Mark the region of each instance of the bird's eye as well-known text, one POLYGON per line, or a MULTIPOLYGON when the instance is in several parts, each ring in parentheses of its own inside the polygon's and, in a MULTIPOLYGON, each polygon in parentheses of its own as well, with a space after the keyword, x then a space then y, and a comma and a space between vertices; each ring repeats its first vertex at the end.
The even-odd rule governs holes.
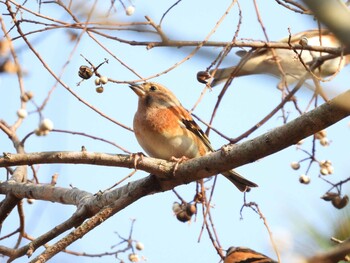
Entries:
POLYGON ((157 87, 153 85, 150 87, 151 92, 152 91, 158 90, 157 89, 157 87))

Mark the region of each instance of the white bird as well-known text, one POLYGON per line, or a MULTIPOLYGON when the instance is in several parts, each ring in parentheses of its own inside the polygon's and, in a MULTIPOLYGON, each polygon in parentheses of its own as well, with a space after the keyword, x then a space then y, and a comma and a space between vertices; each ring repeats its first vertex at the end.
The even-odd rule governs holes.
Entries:
MULTIPOLYGON (((266 48, 259 48, 249 54, 245 51, 238 51, 236 54, 245 60, 245 56, 250 56, 240 68, 236 70, 238 65, 226 68, 219 69, 215 71, 213 69, 209 72, 212 78, 211 86, 215 86, 229 79, 232 73, 235 77, 258 74, 267 74, 275 76, 282 80, 277 86, 282 89, 286 80, 287 85, 297 82, 307 71, 297 55, 293 50, 287 49, 275 49, 276 58, 270 49, 266 48), (283 79, 283 75, 278 66, 275 60, 279 61, 285 75, 285 79, 283 79)), ((341 47, 341 44, 335 36, 327 30, 321 30, 316 29, 312 30, 304 31, 283 39, 279 42, 294 44, 299 44, 307 46, 341 47)), ((350 55, 346 55, 327 60, 318 68, 313 71, 315 75, 322 78, 333 75, 339 71, 350 62, 350 55)), ((328 55, 327 53, 307 50, 299 50, 301 58, 305 65, 310 66, 318 58, 322 56, 328 55)), ((206 72, 200 71, 197 75, 198 81, 204 82, 201 78, 206 72)))

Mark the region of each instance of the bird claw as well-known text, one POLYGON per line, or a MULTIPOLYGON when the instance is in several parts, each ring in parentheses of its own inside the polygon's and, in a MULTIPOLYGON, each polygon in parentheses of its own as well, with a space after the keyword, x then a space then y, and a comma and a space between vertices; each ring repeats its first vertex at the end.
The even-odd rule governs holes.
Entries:
POLYGON ((131 158, 134 158, 134 169, 137 170, 137 164, 141 161, 143 161, 143 157, 146 157, 144 156, 146 155, 141 152, 136 152, 138 153, 133 153, 131 154, 131 158))
POLYGON ((170 161, 176 162, 174 168, 173 173, 173 175, 174 177, 179 164, 185 161, 189 160, 189 158, 185 156, 180 157, 182 158, 171 157, 170 161))

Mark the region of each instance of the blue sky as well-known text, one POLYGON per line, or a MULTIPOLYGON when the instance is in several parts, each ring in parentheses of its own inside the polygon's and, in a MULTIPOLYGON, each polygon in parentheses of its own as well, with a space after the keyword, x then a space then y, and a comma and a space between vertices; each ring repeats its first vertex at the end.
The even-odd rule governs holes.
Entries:
MULTIPOLYGON (((312 183, 306 187, 298 182, 298 176, 306 171, 306 162, 298 172, 290 169, 290 163, 305 158, 305 154, 293 147, 237 169, 242 174, 257 183, 260 187, 249 193, 247 199, 258 203, 280 247, 283 262, 294 262, 288 255, 305 233, 301 232, 300 223, 310 222, 327 234, 328 226, 324 215, 338 217, 343 213, 319 198, 330 187, 318 178, 318 167, 313 166, 310 173, 312 183)), ((120 242, 115 232, 127 237, 132 218, 136 218, 133 238, 145 244, 145 250, 141 253, 151 262, 220 262, 206 234, 197 242, 202 224, 202 215, 189 224, 178 223, 171 210, 173 202, 178 200, 171 191, 146 197, 126 208, 68 248, 79 252, 98 253, 109 251, 111 246, 120 242)), ((106 58, 110 61, 101 68, 100 73, 117 80, 132 80, 137 78, 85 35, 74 54, 62 78, 77 94, 109 116, 130 127, 137 104, 137 98, 127 85, 107 84, 104 93, 97 95, 93 81, 85 81, 77 88, 79 66, 86 63, 80 53, 97 65, 106 58)), ((272 110, 280 100, 281 94, 276 88, 278 79, 268 76, 249 76, 234 80, 221 105, 213 125, 227 136, 235 137, 244 132, 272 110)), ((275 258, 267 231, 258 215, 248 209, 244 209, 242 221, 239 213, 244 197, 223 178, 219 178, 215 191, 213 213, 215 225, 222 247, 247 246, 275 258)), ((58 85, 43 113, 44 117, 51 119, 57 129, 83 132, 114 141, 132 152, 142 151, 132 133, 101 117, 81 103, 63 88, 58 85)), ((203 40, 232 1, 195 1, 181 1, 165 18, 162 25, 163 30, 171 39, 186 40, 203 40)), ((42 183, 48 183, 54 173, 59 173, 58 185, 64 187, 74 186, 93 193, 108 188, 131 171, 125 169, 97 167, 80 165, 40 165, 38 176, 42 183)), ((145 77, 155 74, 170 67, 190 53, 193 48, 155 48, 148 50, 144 47, 135 47, 98 37, 96 37, 119 58, 145 77)), ((196 56, 170 72, 153 80, 165 85, 175 93, 186 108, 192 109, 204 86, 196 81, 196 71, 204 70, 222 49, 216 48, 204 48, 196 56)), ((312 19, 286 10, 275 1, 258 1, 261 16, 270 39, 274 41, 287 36, 289 28, 295 33, 318 26, 312 19)), ((55 151, 78 151, 83 144, 88 151, 122 153, 119 149, 104 143, 75 135, 52 133, 45 137, 32 136, 27 140, 26 152, 55 151)), ((349 175, 349 157, 345 151, 350 148, 348 119, 328 128, 328 136, 332 143, 328 148, 317 146, 317 159, 331 159, 336 173, 329 178, 335 182, 349 175)), ((27 232, 33 236, 38 236, 69 217, 75 211, 74 207, 37 201, 32 205, 25 204, 27 232)), ((65 30, 53 30, 46 34, 29 37, 49 66, 58 74, 73 47, 69 40, 65 30)), ((25 79, 25 89, 35 92, 35 101, 40 105, 55 82, 29 50, 24 47, 18 55, 28 73, 25 79)), ((19 94, 16 76, 0 75, 0 92, 1 118, 12 124, 16 118, 16 111, 19 107, 19 94)), ((143 21, 146 14, 158 23, 163 13, 175 2, 169 1, 134 1, 135 11, 134 16, 126 16, 120 4, 116 3, 118 13, 112 17, 121 21, 143 21)), ((252 1, 240 1, 243 18, 239 38, 265 40, 257 19, 252 1)), ((210 40, 229 41, 236 29, 238 12, 235 6, 210 40)), ((220 87, 206 94, 203 100, 195 110, 195 114, 208 122, 220 91, 220 87)), ((323 84, 330 97, 348 89, 347 75, 350 68, 345 68, 333 81, 323 84)), ((115 262, 114 257, 92 258, 70 256, 62 253, 53 258, 51 262, 73 261, 84 262, 115 262)), ((39 118, 38 114, 30 114, 18 131, 19 137, 23 137, 38 126, 39 118)), ((119 31, 108 33, 132 40, 159 40, 155 36, 119 31)), ((254 137, 283 124, 278 114, 249 138, 254 137)), ((54 14, 63 21, 68 17, 56 15, 63 11, 57 6, 42 4, 41 13, 49 16, 54 14)), ((175 188, 187 200, 191 200, 195 192, 195 183, 175 188)), ((17 228, 18 220, 15 210, 1 231, 5 234, 17 228)), ((0 143, 2 152, 14 152, 11 142, 1 132, 0 143)), ((307 89, 298 93, 299 104, 305 106, 313 94, 307 89)), ((210 138, 215 149, 228 142, 211 131, 210 138)), ((232 65, 238 61, 234 48, 224 64, 232 65)), ((103 15, 109 8, 101 3, 99 9, 103 15)), ((310 137, 302 147, 311 151, 310 137)), ((38 12, 37 4, 33 2, 26 5, 38 12)), ((293 106, 289 105, 291 119, 296 117, 293 106)), ((14 239, 1 241, 3 245, 14 244, 14 239)), ((139 171, 131 180, 147 175, 139 171)), ((23 47, 23 43, 19 40, 14 43, 16 47, 23 47)), ((5 170, 0 170, 1 181, 5 179, 5 170)), ((32 26, 22 24, 26 30, 32 30, 32 26)), ((35 108, 29 104, 27 109, 31 112, 35 108)), ((15 262, 27 262, 27 257, 15 262)), ((9 29, 8 17, 4 17, 9 29)))

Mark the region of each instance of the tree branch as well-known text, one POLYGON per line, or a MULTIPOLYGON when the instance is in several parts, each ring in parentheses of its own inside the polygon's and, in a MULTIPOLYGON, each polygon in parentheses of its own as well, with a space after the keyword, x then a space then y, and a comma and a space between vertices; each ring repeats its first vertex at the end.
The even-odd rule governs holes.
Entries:
POLYGON ((159 181, 162 190, 169 190, 178 185, 185 184, 214 175, 219 173, 245 164, 250 163, 286 148, 311 135, 318 131, 326 128, 346 117, 349 116, 350 112, 348 101, 350 101, 350 91, 346 91, 332 100, 284 125, 262 135, 256 138, 237 145, 228 144, 218 151, 205 156, 186 161, 178 165, 175 176, 173 176, 174 163, 163 160, 145 157, 141 159, 131 155, 115 155, 102 153, 86 152, 53 152, 22 154, 8 154, 0 158, 0 167, 5 167, 17 165, 47 163, 64 163, 87 164, 133 168, 136 162, 137 168, 156 175, 159 181))
POLYGON ((343 43, 348 46, 349 50, 350 42, 350 13, 349 9, 342 1, 336 0, 303 0, 312 11, 318 19, 328 27, 337 37, 343 43))
POLYGON ((338 262, 344 260, 347 254, 349 254, 350 250, 350 243, 348 239, 347 241, 340 244, 336 246, 332 249, 329 251, 317 254, 311 258, 307 259, 306 263, 331 263, 338 262))
MULTIPOLYGON (((173 163, 145 157, 138 164, 139 167, 148 171, 156 171, 156 176, 149 176, 113 190, 91 199, 90 205, 94 202, 99 202, 99 205, 105 205, 99 212, 65 237, 60 240, 55 244, 49 247, 46 251, 36 258, 31 262, 38 262, 42 259, 47 260, 100 224, 105 220, 137 200, 147 195, 171 189, 178 185, 191 182, 243 164, 251 162, 283 149, 314 133, 331 125, 344 118, 350 114, 350 107, 346 104, 350 99, 350 91, 347 91, 329 102, 307 113, 285 125, 269 132, 254 139, 243 143, 239 145, 228 145, 224 147, 219 151, 206 156, 190 160, 179 165, 174 177, 173 174, 173 163), (155 162, 159 164, 154 165, 155 162)), ((124 166, 132 166, 134 157, 129 156, 126 160, 124 166)), ((104 155, 98 155, 107 157, 109 165, 114 156, 119 162, 120 156, 104 155)), ((94 161, 102 161, 106 164, 106 160, 100 159, 94 161)), ((84 161, 90 160, 90 164, 93 159, 89 159, 85 158, 84 161)), ((92 156, 97 156, 93 152, 92 156)), ((64 159, 60 158, 62 162, 64 159)))
MULTIPOLYGON (((10 180, 0 184, 0 194, 12 194, 16 198, 20 199, 25 198, 55 202, 72 205, 79 206, 85 198, 91 197, 93 194, 75 188, 69 189, 71 188, 54 187, 56 186, 30 183, 18 183, 14 181, 10 180)), ((2 212, 0 209, 0 216, 2 212)))

